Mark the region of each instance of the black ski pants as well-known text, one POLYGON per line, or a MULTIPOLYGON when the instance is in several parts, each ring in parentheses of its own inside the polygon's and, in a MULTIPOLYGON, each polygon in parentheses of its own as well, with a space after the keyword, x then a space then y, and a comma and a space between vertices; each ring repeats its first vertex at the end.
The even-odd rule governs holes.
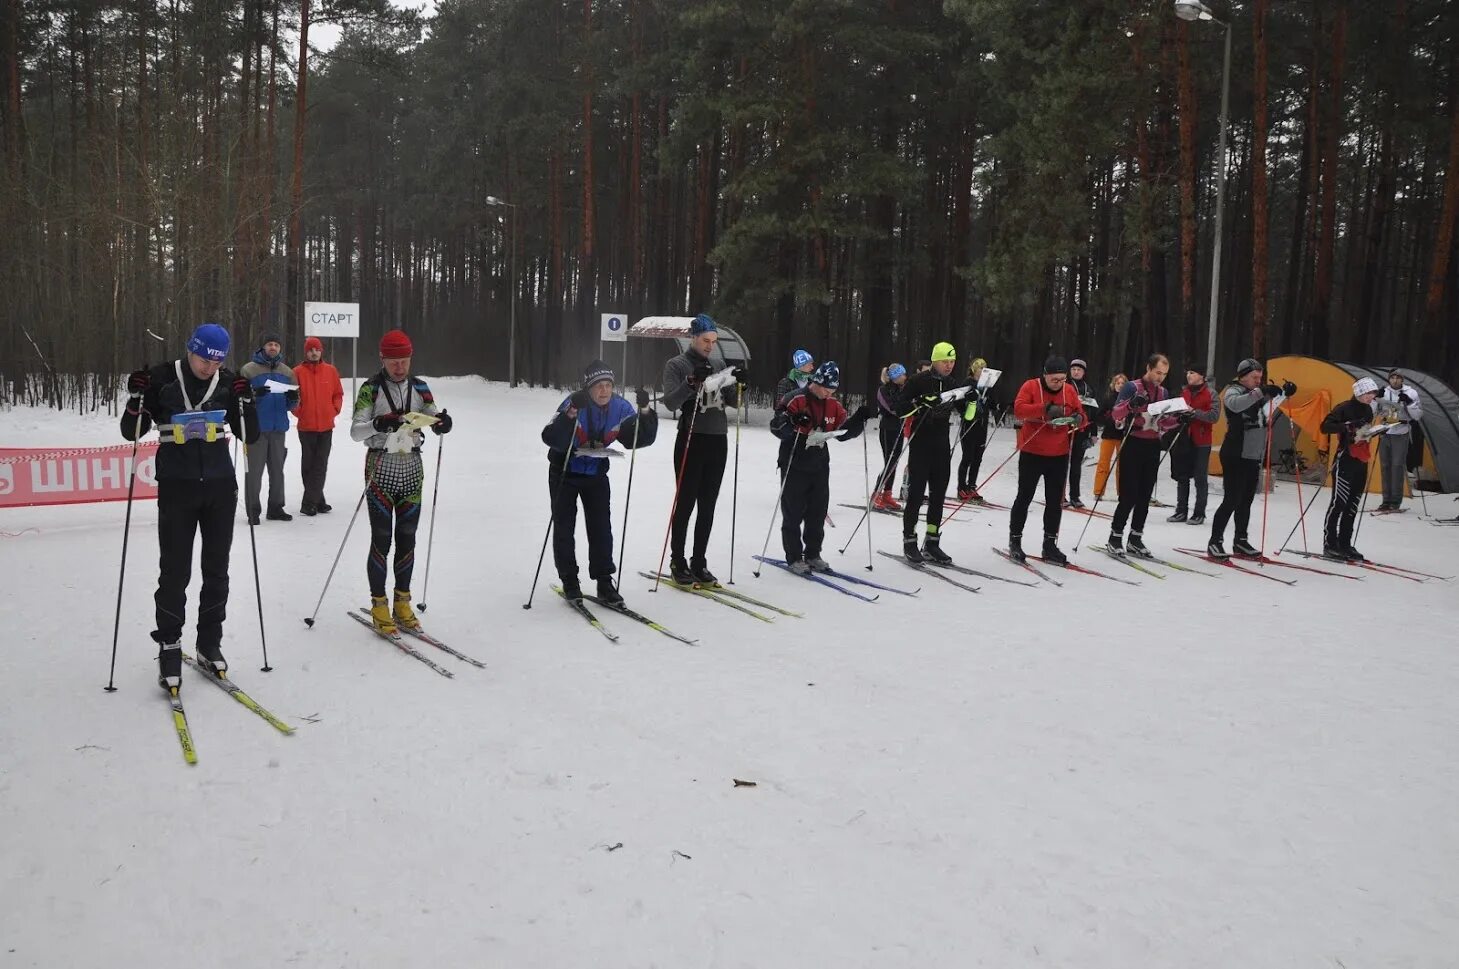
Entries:
POLYGON ((903 539, 915 537, 917 524, 924 498, 927 504, 927 534, 935 536, 939 533, 951 468, 951 449, 943 427, 929 434, 919 434, 909 449, 908 463, 909 479, 907 500, 903 512, 903 539))
POLYGON ((302 505, 317 507, 325 501, 323 491, 326 479, 328 463, 332 447, 332 432, 326 431, 320 432, 298 431, 301 454, 301 474, 303 486, 302 505))
POLYGON ((1070 502, 1081 501, 1082 471, 1086 454, 1092 439, 1089 435, 1077 434, 1073 437, 1067 470, 1068 476, 1068 486, 1067 497, 1070 502))
POLYGON ((1062 514, 1061 500, 1069 459, 1069 455, 1047 456, 1024 452, 1019 454, 1017 496, 1010 512, 1009 535, 1021 538, 1029 509, 1041 480, 1044 487, 1043 527, 1045 536, 1058 537, 1062 514))
POLYGON ((693 554, 690 565, 703 567, 714 520, 715 510, 727 461, 728 437, 722 434, 694 434, 690 437, 682 430, 675 439, 674 468, 677 473, 683 467, 671 528, 671 552, 675 561, 684 561, 690 516, 695 516, 693 554))
POLYGON ((1325 521, 1324 541, 1326 546, 1344 551, 1351 547, 1354 526, 1360 500, 1367 486, 1369 471, 1369 464, 1343 453, 1335 465, 1333 472, 1333 491, 1325 521))
POLYGON ((187 590, 191 578, 194 536, 201 532, 202 544, 200 563, 202 578, 197 617, 197 646, 206 649, 220 645, 229 591, 229 562, 237 502, 237 483, 231 478, 202 480, 164 479, 158 481, 159 578, 154 598, 156 630, 151 636, 159 643, 180 642, 185 618, 187 590))
POLYGON ((561 467, 555 463, 549 469, 549 490, 554 522, 553 546, 554 564, 560 577, 565 579, 578 577, 578 565, 575 549, 577 506, 581 500, 588 539, 589 574, 592 579, 611 577, 615 571, 611 522, 611 486, 607 474, 587 475, 571 473, 563 474, 561 467))
POLYGON ((1249 524, 1252 505, 1260 484, 1262 461, 1258 459, 1246 459, 1239 456, 1239 452, 1228 453, 1223 450, 1221 455, 1223 474, 1223 498, 1214 515, 1212 526, 1211 541, 1223 541, 1228 521, 1235 515, 1235 540, 1249 540, 1249 524))
POLYGON ((961 437, 961 458, 958 469, 958 489, 976 489, 978 485, 978 478, 987 440, 987 421, 981 413, 970 428, 965 428, 965 432, 961 437))
POLYGON ((1122 535, 1128 521, 1132 534, 1143 534, 1150 501, 1156 484, 1162 448, 1159 439, 1129 436, 1125 440, 1119 459, 1119 502, 1113 517, 1112 533, 1122 535))
POLYGON ((782 492, 781 506, 782 518, 782 542, 787 563, 792 563, 801 559, 820 556, 823 548, 826 517, 829 505, 829 466, 807 470, 793 467, 786 478, 782 492))
POLYGON ((890 491, 895 485, 896 468, 903 452, 905 440, 902 434, 902 421, 882 413, 879 422, 879 436, 884 464, 879 480, 881 490, 890 491))

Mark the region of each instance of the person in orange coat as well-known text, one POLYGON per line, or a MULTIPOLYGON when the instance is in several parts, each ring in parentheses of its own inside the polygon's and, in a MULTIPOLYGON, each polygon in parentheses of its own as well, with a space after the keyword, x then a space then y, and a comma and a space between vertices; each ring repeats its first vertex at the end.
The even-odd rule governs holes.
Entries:
POLYGON ((1017 497, 1010 512, 1009 556, 1019 562, 1027 561, 1021 540, 1027 513, 1040 480, 1044 483, 1044 538, 1041 557, 1052 564, 1067 565, 1067 558, 1056 546, 1061 521, 1063 489, 1067 479, 1072 441, 1089 423, 1078 393, 1068 382, 1068 364, 1060 357, 1050 357, 1044 365, 1042 377, 1029 379, 1022 385, 1013 403, 1013 416, 1022 423, 1018 430, 1019 472, 1017 497))
POLYGON ((318 337, 310 336, 305 341, 304 361, 293 370, 299 386, 299 406, 295 414, 301 451, 301 468, 304 490, 300 513, 309 516, 333 510, 323 495, 335 421, 342 409, 343 397, 342 383, 337 368, 323 360, 323 343, 318 337))

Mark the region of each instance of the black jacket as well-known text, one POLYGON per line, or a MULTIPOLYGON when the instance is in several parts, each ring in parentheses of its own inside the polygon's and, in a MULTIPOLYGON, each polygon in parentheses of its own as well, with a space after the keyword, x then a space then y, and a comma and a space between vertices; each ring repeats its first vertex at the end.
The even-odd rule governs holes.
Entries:
MULTIPOLYGON (((236 375, 228 369, 219 369, 215 391, 203 402, 210 381, 202 381, 194 376, 187 360, 183 359, 180 367, 184 384, 177 383, 178 367, 173 361, 150 368, 151 385, 141 399, 140 425, 135 402, 130 403, 119 421, 123 439, 130 441, 144 437, 153 426, 171 423, 173 415, 189 409, 183 393, 184 385, 193 410, 224 410, 229 429, 246 444, 255 444, 259 436, 258 419, 253 407, 243 407, 233 394, 232 385, 236 375)), ((196 440, 180 443, 164 440, 159 449, 156 464, 156 477, 160 480, 199 480, 230 479, 235 477, 229 442, 222 437, 212 442, 196 440)))
POLYGON ((1368 457, 1352 454, 1351 448, 1357 442, 1356 435, 1357 430, 1373 421, 1374 413, 1372 407, 1353 397, 1337 406, 1323 419, 1320 429, 1323 433, 1339 435, 1339 453, 1349 454, 1356 459, 1366 461, 1368 457))
MULTIPOLYGON (((1113 418, 1113 409, 1118 397, 1118 392, 1110 391, 1106 396, 1105 401, 1098 410, 1098 419, 1101 439, 1110 440, 1122 440, 1123 432, 1116 424, 1113 418)), ((1091 421, 1097 419, 1091 416, 1091 421)))
POLYGON ((967 385, 956 373, 940 378, 934 369, 910 376, 903 388, 899 404, 899 418, 913 417, 912 446, 920 451, 926 448, 935 448, 945 451, 950 450, 949 431, 951 413, 962 408, 962 402, 939 403, 939 394, 967 385))

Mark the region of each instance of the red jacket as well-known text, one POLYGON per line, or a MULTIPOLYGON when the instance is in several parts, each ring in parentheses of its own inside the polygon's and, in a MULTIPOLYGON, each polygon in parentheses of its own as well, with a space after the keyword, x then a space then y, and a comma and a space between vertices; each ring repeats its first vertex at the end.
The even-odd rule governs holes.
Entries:
POLYGON ((1013 416, 1022 422, 1017 434, 1017 449, 1025 453, 1044 456, 1062 456, 1070 453, 1072 439, 1077 432, 1088 426, 1088 420, 1076 390, 1067 381, 1058 393, 1049 392, 1042 379, 1037 377, 1024 382, 1013 403, 1013 416), (1048 423, 1046 408, 1050 403, 1063 406, 1067 415, 1080 417, 1079 425, 1057 426, 1048 423))
POLYGON ((1190 420, 1188 427, 1188 433, 1191 444, 1196 447, 1211 446, 1214 423, 1219 417, 1220 413, 1215 404, 1213 393, 1208 383, 1203 382, 1199 388, 1194 389, 1187 385, 1182 391, 1182 397, 1190 408, 1197 416, 1190 420), (1210 421, 1203 420, 1200 415, 1207 415, 1211 417, 1210 421))
POLYGON ((342 409, 343 391, 339 373, 334 366, 321 360, 317 363, 301 362, 292 369, 299 386, 300 403, 295 413, 298 431, 306 432, 321 432, 333 430, 336 419, 342 409))

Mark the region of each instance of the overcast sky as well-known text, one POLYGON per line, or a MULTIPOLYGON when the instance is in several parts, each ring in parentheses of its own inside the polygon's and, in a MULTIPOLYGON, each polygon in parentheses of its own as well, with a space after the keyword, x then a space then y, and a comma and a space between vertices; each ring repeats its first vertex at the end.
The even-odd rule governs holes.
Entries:
MULTIPOLYGON (((339 27, 333 24, 311 25, 310 36, 311 47, 321 51, 330 51, 338 40, 341 32, 339 27)), ((393 6, 400 8, 421 10, 427 15, 433 14, 436 6, 436 0, 389 0, 393 6)))

